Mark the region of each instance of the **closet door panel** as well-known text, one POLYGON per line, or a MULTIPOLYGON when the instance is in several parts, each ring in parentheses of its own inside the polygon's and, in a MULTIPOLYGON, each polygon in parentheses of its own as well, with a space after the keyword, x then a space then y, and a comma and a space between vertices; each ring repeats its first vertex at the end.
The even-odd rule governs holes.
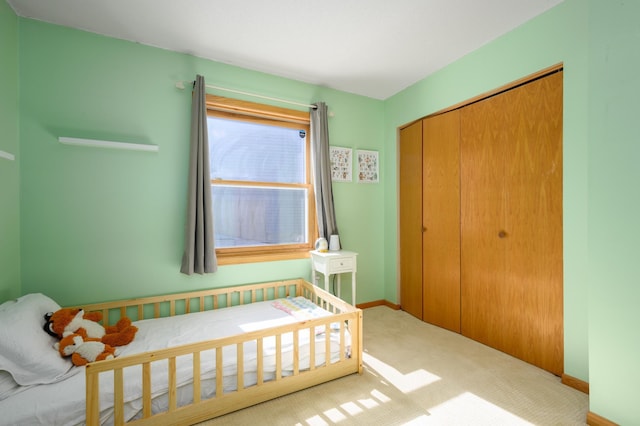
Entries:
POLYGON ((399 260, 400 282, 400 303, 403 310, 420 319, 423 317, 422 308, 423 291, 422 284, 422 122, 418 121, 400 131, 398 152, 399 172, 399 260))
POLYGON ((504 321, 508 314, 505 309, 510 297, 504 288, 506 265, 506 254, 504 233, 505 213, 505 193, 504 170, 505 147, 502 127, 509 110, 508 106, 502 99, 490 98, 463 108, 461 112, 461 314, 461 333, 470 338, 497 348, 505 347, 504 321))
POLYGON ((558 72, 464 108, 461 117, 462 237, 462 334, 557 374, 563 372, 562 250, 562 73, 558 72))
POLYGON ((423 230, 423 313, 424 321, 460 333, 460 172, 460 112, 456 110, 447 113, 429 117, 423 120, 423 230))
POLYGON ((505 169, 505 185, 508 199, 505 226, 509 231, 506 240, 506 280, 505 287, 510 289, 520 311, 520 320, 517 332, 521 340, 509 349, 519 357, 556 374, 563 373, 563 268, 562 207, 562 73, 556 73, 525 85, 508 94, 509 103, 514 106, 514 122, 509 128, 508 159, 505 169))

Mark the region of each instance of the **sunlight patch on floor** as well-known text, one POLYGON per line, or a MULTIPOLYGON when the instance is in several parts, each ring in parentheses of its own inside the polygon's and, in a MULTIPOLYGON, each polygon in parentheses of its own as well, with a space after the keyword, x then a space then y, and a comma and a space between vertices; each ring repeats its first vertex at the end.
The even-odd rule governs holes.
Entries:
MULTIPOLYGON (((422 415, 406 423, 403 423, 402 426, 415 426, 428 425, 430 420, 430 416, 428 415, 422 415)), ((436 423, 431 423, 434 424, 436 423)))
MULTIPOLYGON (((429 409, 429 414, 421 415, 403 425, 444 424, 502 425, 517 426, 531 426, 532 424, 502 408, 487 401, 470 392, 465 392, 429 409)), ((406 374, 402 373, 390 365, 383 362, 367 353, 363 353, 363 362, 385 381, 404 393, 412 392, 441 380, 441 378, 423 369, 418 369, 406 374)), ((361 404, 367 408, 374 408, 367 405, 368 400, 359 400, 361 404)))
POLYGON ((328 424, 320 415, 316 415, 306 420, 306 424, 310 426, 328 426, 328 424))
MULTIPOLYGON (((458 424, 504 426, 533 426, 533 424, 494 404, 470 392, 465 392, 431 408, 427 414, 422 414, 402 425, 404 426, 458 424)), ((377 389, 373 389, 368 396, 345 402, 336 407, 326 410, 321 414, 314 415, 295 426, 326 426, 338 424, 357 417, 367 410, 371 410, 391 401, 390 397, 377 389)), ((363 352, 363 361, 382 382, 393 386, 403 393, 409 393, 443 379, 423 369, 415 370, 405 375, 391 366, 368 354, 363 352)))
POLYGON ((347 416, 340 411, 339 409, 335 408, 328 410, 323 413, 328 419, 334 423, 338 423, 339 422, 347 419, 347 416))
POLYGON ((412 422, 406 424, 417 424, 443 424, 441 422, 445 420, 450 424, 496 425, 523 426, 532 426, 532 424, 502 408, 487 401, 469 392, 465 392, 461 394, 429 409, 431 415, 426 418, 429 422, 416 423, 412 422))
POLYGON ((364 363, 374 370, 393 386, 404 393, 408 393, 429 385, 442 379, 438 376, 433 374, 423 369, 419 369, 407 374, 403 374, 393 367, 381 361, 367 353, 363 353, 363 359, 364 363))
POLYGON ((306 419, 304 423, 297 423, 296 426, 301 426, 304 424, 308 426, 327 426, 347 420, 360 414, 366 410, 373 409, 383 404, 392 401, 389 397, 377 389, 373 389, 370 393, 371 397, 367 398, 361 398, 356 401, 349 401, 342 404, 338 407, 332 408, 323 412, 322 415, 316 415, 306 419))
POLYGON ((341 405, 341 408, 350 415, 354 416, 363 412, 364 410, 357 404, 353 402, 348 402, 341 405))

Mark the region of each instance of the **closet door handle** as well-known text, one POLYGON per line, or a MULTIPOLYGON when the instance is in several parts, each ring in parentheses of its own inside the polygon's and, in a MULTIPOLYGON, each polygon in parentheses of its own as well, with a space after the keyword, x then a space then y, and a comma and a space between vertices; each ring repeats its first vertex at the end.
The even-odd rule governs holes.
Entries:
POLYGON ((498 233, 498 237, 502 239, 506 237, 507 235, 506 231, 502 230, 498 233))

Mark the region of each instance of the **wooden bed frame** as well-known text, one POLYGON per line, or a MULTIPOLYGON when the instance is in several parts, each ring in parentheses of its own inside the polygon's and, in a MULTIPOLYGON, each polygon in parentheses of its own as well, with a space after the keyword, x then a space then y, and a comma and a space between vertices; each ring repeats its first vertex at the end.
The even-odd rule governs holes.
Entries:
MULTIPOLYGON (((114 424, 150 425, 155 424, 192 424, 216 417, 344 376, 362 372, 362 311, 325 291, 301 279, 255 284, 86 305, 81 306, 87 312, 102 311, 104 325, 114 324, 121 316, 128 316, 132 321, 178 315, 286 297, 302 296, 334 314, 326 317, 301 321, 288 325, 190 344, 88 364, 86 368, 86 425, 98 425, 100 417, 99 375, 103 373, 114 374, 114 424), (311 339, 310 366, 309 370, 301 370, 298 351, 294 350, 294 369, 292 375, 283 376, 280 343, 283 334, 307 329, 312 337, 316 327, 324 327, 327 337, 331 323, 340 323, 340 360, 331 363, 329 339, 326 339, 324 364, 316 368, 314 339, 311 339), (200 361, 200 352, 235 345, 237 349, 237 391, 223 392, 223 374, 216 375, 216 396, 201 400, 200 361), (124 383, 123 368, 141 364, 143 385, 142 402, 142 418, 128 422, 124 420, 124 383), (168 382, 168 408, 164 412, 151 414, 151 363, 165 359, 169 367, 168 382), (193 403, 177 407, 176 356, 193 355, 193 403), (243 342, 257 342, 258 354, 257 385, 244 386, 243 342), (277 348, 275 380, 265 381, 262 360, 262 339, 275 335, 277 348), (351 336, 351 353, 349 358, 346 354, 345 334, 347 329, 351 336)), ((216 350, 216 369, 221 372, 222 350, 216 350)), ((293 333, 296 342, 299 333, 293 333)))

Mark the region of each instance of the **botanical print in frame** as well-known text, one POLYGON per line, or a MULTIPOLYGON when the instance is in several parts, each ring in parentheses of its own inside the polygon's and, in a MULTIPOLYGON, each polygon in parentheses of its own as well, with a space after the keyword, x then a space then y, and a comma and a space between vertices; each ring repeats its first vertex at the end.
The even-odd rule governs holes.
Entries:
POLYGON ((357 151, 358 171, 358 177, 357 175, 358 182, 365 183, 379 183, 379 170, 378 151, 359 150, 357 151))
POLYGON ((348 148, 330 146, 330 154, 331 176, 333 181, 339 181, 348 182, 352 181, 352 149, 348 148))

